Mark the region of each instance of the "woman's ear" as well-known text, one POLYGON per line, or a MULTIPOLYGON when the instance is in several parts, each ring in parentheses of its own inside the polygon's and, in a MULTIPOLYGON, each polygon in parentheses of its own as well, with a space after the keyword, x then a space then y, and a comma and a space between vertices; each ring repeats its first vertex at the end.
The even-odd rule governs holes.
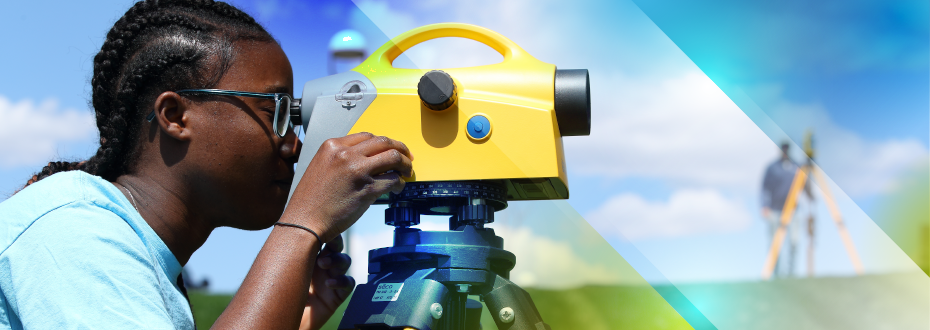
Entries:
POLYGON ((165 134, 179 141, 189 141, 192 135, 191 129, 189 126, 190 114, 188 105, 180 95, 174 92, 164 92, 157 97, 154 103, 154 120, 165 134))

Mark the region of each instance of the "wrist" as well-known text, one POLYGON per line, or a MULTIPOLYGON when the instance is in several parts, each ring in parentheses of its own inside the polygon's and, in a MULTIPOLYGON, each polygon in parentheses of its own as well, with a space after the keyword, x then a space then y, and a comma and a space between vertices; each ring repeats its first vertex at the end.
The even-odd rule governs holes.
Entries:
MULTIPOLYGON (((329 229, 324 222, 316 220, 321 218, 317 215, 307 214, 309 212, 298 212, 303 216, 296 216, 296 212, 285 212, 285 214, 279 219, 277 223, 286 223, 299 225, 311 230, 316 234, 315 237, 320 241, 321 245, 326 243, 333 239, 338 234, 334 235, 331 234, 329 229)), ((313 235, 305 230, 302 230, 308 234, 313 235)))
POLYGON ((322 249, 323 241, 317 232, 310 228, 302 225, 291 223, 283 222, 279 221, 274 224, 276 226, 283 227, 287 227, 304 231, 305 232, 311 234, 314 240, 313 247, 316 247, 316 242, 319 242, 320 249, 322 249))

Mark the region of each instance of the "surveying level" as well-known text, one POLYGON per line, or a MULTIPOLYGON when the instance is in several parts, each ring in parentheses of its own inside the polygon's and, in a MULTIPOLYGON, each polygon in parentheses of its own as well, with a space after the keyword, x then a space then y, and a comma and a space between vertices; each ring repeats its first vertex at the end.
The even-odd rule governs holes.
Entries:
POLYGON ((410 30, 385 44, 354 70, 306 82, 301 106, 290 114, 295 125, 300 123, 307 133, 295 173, 295 182, 299 182, 313 155, 327 139, 365 131, 404 142, 415 156, 412 175, 401 193, 382 195, 376 203, 387 204, 384 223, 395 227, 393 246, 369 251, 369 283, 358 285, 338 329, 478 329, 482 305, 467 295, 478 295, 485 302, 499 329, 548 329, 527 292, 508 279, 517 259, 503 248, 503 239, 484 225, 494 221, 494 212, 507 208, 508 201, 567 199, 569 194, 561 136, 582 136, 590 133, 590 99, 588 70, 557 70, 555 66, 539 61, 504 36, 479 26, 457 23, 441 23, 410 30), (475 67, 436 70, 396 69, 391 63, 406 50, 422 42, 443 37, 463 37, 486 44, 504 56, 501 63, 475 67), (415 228, 422 215, 449 216, 449 231, 422 231, 415 228))

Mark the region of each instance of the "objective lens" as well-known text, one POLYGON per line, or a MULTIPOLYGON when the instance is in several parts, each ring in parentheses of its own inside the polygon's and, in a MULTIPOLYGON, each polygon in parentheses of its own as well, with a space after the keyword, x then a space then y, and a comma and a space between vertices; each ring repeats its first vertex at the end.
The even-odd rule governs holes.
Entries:
POLYGON ((562 70, 557 69, 555 73, 554 90, 555 88, 554 107, 561 136, 586 136, 590 134, 591 119, 590 110, 590 94, 588 70, 584 69, 562 70))

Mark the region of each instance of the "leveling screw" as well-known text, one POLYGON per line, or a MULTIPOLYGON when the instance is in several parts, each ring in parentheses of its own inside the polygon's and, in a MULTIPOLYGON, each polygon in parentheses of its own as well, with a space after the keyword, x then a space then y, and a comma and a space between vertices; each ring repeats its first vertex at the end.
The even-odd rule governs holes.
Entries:
POLYGON ((433 318, 437 320, 441 318, 443 311, 441 304, 437 303, 433 303, 430 308, 430 313, 433 318))
POLYGON ((509 307, 505 307, 500 310, 499 315, 500 320, 505 323, 509 323, 513 322, 515 315, 513 310, 509 307))

